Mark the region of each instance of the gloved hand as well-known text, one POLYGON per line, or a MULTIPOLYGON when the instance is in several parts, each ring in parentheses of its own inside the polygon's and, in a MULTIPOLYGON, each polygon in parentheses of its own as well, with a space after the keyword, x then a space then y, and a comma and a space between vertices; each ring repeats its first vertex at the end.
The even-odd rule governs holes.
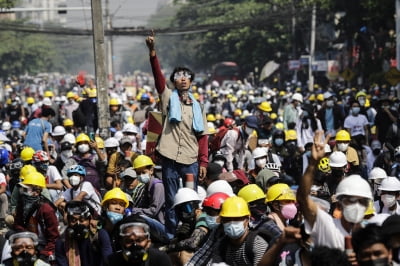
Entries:
POLYGON ((182 223, 177 229, 176 233, 176 237, 179 239, 184 239, 189 238, 192 232, 192 228, 191 224, 187 223, 182 223))

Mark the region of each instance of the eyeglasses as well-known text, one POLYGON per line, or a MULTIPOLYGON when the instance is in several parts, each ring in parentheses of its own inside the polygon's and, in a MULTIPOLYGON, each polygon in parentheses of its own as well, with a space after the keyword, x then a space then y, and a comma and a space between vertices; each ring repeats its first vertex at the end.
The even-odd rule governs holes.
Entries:
POLYGON ((368 206, 370 200, 366 198, 350 197, 343 197, 341 200, 341 202, 345 205, 349 205, 353 204, 358 203, 364 206, 368 206))
POLYGON ((191 79, 192 75, 185 71, 179 71, 181 72, 176 72, 174 75, 174 80, 183 79, 181 78, 191 79))

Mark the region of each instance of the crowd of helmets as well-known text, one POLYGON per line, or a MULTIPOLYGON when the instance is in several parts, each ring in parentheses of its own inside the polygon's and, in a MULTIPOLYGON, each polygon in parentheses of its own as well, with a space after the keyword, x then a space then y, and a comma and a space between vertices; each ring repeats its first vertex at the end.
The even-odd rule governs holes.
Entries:
MULTIPOLYGON (((197 232, 193 235, 201 218, 209 233, 222 223, 236 217, 252 216, 250 227, 255 227, 265 215, 274 221, 280 233, 289 225, 300 227, 301 215, 297 210, 295 193, 311 159, 315 130, 323 130, 330 139, 325 146, 325 156, 318 163, 318 169, 311 188, 312 198, 334 217, 340 217, 340 210, 336 206, 335 196, 345 188, 338 186, 342 179, 357 174, 369 182, 375 201, 365 211, 364 223, 383 223, 383 219, 392 214, 400 214, 400 206, 397 202, 400 198, 400 160, 399 99, 395 89, 375 86, 364 90, 339 88, 335 89, 314 87, 314 92, 306 92, 300 88, 275 89, 265 86, 257 88, 242 82, 226 86, 212 83, 202 87, 194 85, 190 88, 194 98, 200 102, 206 115, 210 147, 207 175, 196 191, 183 185, 175 196, 174 209, 181 222, 173 242, 156 233, 155 224, 164 223, 160 217, 149 217, 157 221, 150 222, 147 214, 138 210, 152 207, 145 205, 155 192, 150 189, 154 179, 162 180, 160 167, 146 153, 149 112, 158 110, 158 97, 149 85, 134 91, 113 89, 109 91, 110 137, 103 140, 99 135, 97 124, 97 89, 93 86, 77 81, 77 87, 57 96, 54 91, 46 90, 38 97, 22 96, 10 92, 1 110, 0 155, 0 186, 5 185, 5 197, 1 197, 0 226, 8 231, 10 248, 9 258, 25 261, 13 247, 19 237, 31 239, 33 244, 39 247, 38 238, 49 237, 36 228, 33 232, 40 235, 29 234, 27 227, 15 234, 19 211, 26 215, 18 202, 32 198, 37 187, 40 191, 40 199, 55 206, 54 213, 58 226, 57 238, 64 239, 71 237, 76 241, 88 241, 90 235, 104 231, 110 235, 111 250, 107 255, 123 250, 123 258, 131 263, 148 259, 148 247, 135 248, 117 240, 133 237, 124 231, 139 226, 146 240, 179 261, 175 265, 192 265, 198 251, 209 235, 197 232), (227 169, 227 155, 211 146, 214 139, 223 128, 230 130, 241 128, 245 122, 252 130, 245 143, 244 153, 233 156, 235 167, 236 156, 244 156, 244 168, 227 169), (24 141, 30 121, 40 117, 42 110, 52 108, 56 113, 49 121, 52 126, 47 140, 48 152, 27 147, 24 141), (77 226, 76 219, 97 221, 95 225, 77 226), (190 257, 183 258, 173 252, 184 250, 189 251, 190 257), (86 193, 79 204, 75 199, 83 189, 86 193), (115 234, 115 225, 120 230, 115 234), (82 108, 81 113, 74 112, 82 108)), ((53 248, 52 252, 36 249, 42 260, 54 264, 53 257, 58 255, 53 248)), ((228 228, 224 233, 234 239, 240 232, 228 228)), ((346 190, 358 190, 358 183, 348 183, 346 190)), ((101 251, 96 251, 101 257, 95 263, 103 263, 101 251)), ((37 141, 42 142, 41 134, 37 141)))

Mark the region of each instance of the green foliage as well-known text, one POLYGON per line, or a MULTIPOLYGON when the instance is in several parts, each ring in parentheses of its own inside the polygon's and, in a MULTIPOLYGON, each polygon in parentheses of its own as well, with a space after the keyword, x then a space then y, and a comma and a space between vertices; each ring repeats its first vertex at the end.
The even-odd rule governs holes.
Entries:
POLYGON ((11 8, 15 6, 16 1, 14 0, 0 0, 0 8, 11 8))

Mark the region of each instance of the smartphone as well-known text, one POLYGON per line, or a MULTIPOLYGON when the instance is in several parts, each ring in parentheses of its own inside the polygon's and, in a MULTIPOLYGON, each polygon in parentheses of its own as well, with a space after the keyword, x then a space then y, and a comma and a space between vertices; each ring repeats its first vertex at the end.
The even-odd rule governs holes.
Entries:
POLYGON ((94 140, 93 141, 95 140, 95 136, 94 132, 90 132, 89 135, 90 140, 94 140))

